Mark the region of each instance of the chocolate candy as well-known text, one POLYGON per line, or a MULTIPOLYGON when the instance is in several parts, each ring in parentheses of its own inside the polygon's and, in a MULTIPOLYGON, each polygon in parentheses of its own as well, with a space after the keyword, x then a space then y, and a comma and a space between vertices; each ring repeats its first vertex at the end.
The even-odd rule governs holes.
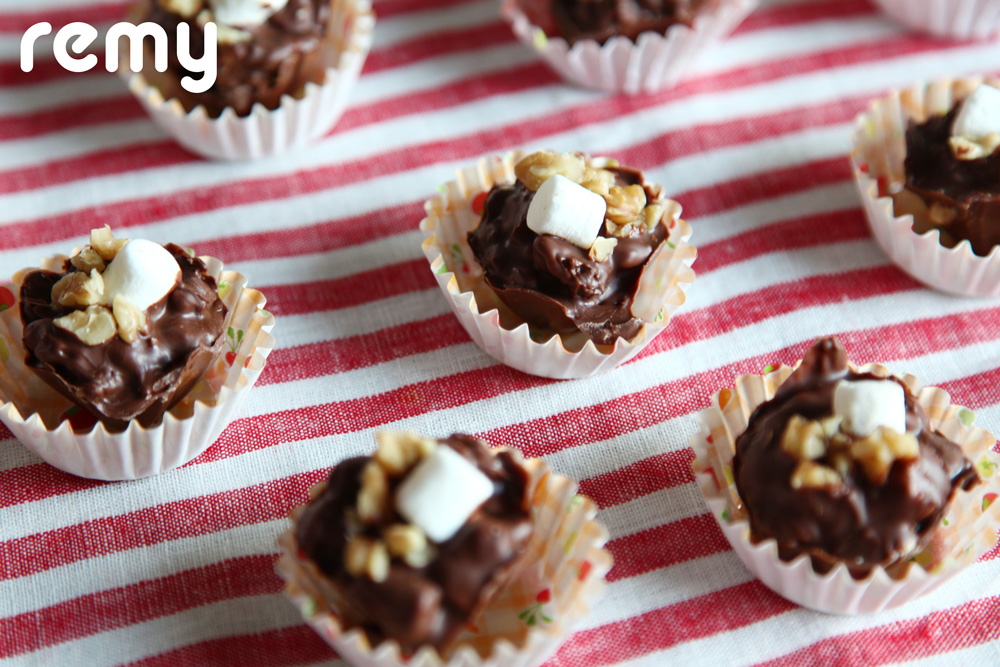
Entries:
MULTIPOLYGON (((219 117, 226 107, 232 107, 238 116, 248 116, 256 102, 271 110, 278 109, 283 95, 297 96, 308 82, 322 83, 328 68, 334 65, 338 55, 327 42, 327 33, 330 16, 330 0, 289 0, 285 6, 260 25, 239 27, 248 36, 236 42, 226 42, 221 31, 218 46, 218 76, 214 85, 205 93, 191 94, 180 86, 180 79, 189 74, 177 59, 176 28, 179 23, 188 22, 191 28, 191 52, 196 59, 204 53, 204 34, 196 15, 186 18, 166 9, 156 0, 152 0, 141 20, 154 22, 164 27, 169 38, 167 73, 160 75, 150 68, 143 72, 161 91, 167 99, 176 98, 189 111, 200 105, 204 106, 210 117, 219 117)), ((146 62, 152 62, 152 56, 147 53, 146 62)))
POLYGON ((690 27, 704 0, 552 0, 552 10, 561 34, 570 44, 583 39, 591 39, 601 43, 616 35, 620 35, 635 41, 642 32, 651 31, 663 34, 672 25, 681 23, 690 27))
POLYGON ((119 334, 97 345, 86 345, 75 333, 57 325, 54 320, 73 312, 75 308, 53 303, 52 288, 65 274, 80 273, 67 259, 63 272, 33 271, 25 276, 20 289, 20 310, 24 327, 23 340, 26 351, 26 364, 50 385, 71 400, 92 412, 111 428, 124 428, 129 420, 136 419, 144 425, 154 424, 174 404, 185 396, 220 355, 225 342, 224 329, 228 309, 219 298, 215 280, 205 272, 205 264, 176 245, 168 243, 165 247, 181 267, 181 280, 166 296, 145 310, 146 333, 139 333, 135 341, 127 344, 119 334))
POLYGON ((492 453, 483 442, 466 435, 455 434, 444 440, 403 443, 414 446, 393 460, 403 463, 390 465, 385 442, 375 457, 358 457, 343 461, 331 472, 325 490, 307 506, 296 527, 296 538, 302 555, 314 563, 342 597, 335 611, 349 627, 363 627, 374 645, 385 639, 394 639, 409 653, 426 644, 444 652, 469 622, 473 622, 511 576, 533 533, 527 473, 510 452, 492 453), (493 483, 494 492, 452 537, 441 543, 430 543, 395 510, 396 491, 423 452, 412 452, 427 447, 448 447, 466 459, 493 483), (407 549, 406 541, 412 541, 412 551, 407 549))
MULTIPOLYGON (((469 235, 469 246, 485 273, 485 281, 511 310, 534 327, 567 335, 582 332, 597 344, 612 344, 619 338, 632 339, 645 323, 632 315, 631 308, 641 272, 650 256, 668 236, 667 228, 658 222, 650 226, 638 221, 625 229, 604 225, 597 240, 608 239, 616 242, 608 257, 601 261, 569 240, 547 234, 539 235, 527 227, 527 216, 535 191, 519 180, 511 185, 495 185, 487 196, 481 224, 469 235), (617 236, 608 229, 619 229, 617 236)), ((654 203, 660 195, 659 187, 644 183, 642 172, 620 167, 606 168, 615 187, 640 187, 643 197, 631 217, 641 216, 646 202, 654 203)), ((619 215, 618 207, 608 204, 608 215, 619 215)))
POLYGON ((901 382, 849 370, 845 351, 836 339, 821 339, 809 350, 798 369, 781 385, 773 399, 760 405, 751 416, 746 431, 737 438, 734 465, 735 483, 748 513, 753 540, 776 539, 781 557, 787 561, 801 554, 810 554, 815 570, 823 572, 843 562, 854 576, 861 579, 877 566, 889 567, 920 551, 929 541, 957 489, 969 489, 980 480, 959 446, 928 427, 928 419, 912 394, 905 390, 906 434, 882 428, 865 440, 838 429, 839 418, 834 413, 834 392, 839 381, 901 382))
POLYGON ((927 208, 926 212, 916 212, 914 230, 920 234, 935 228, 941 230, 941 244, 952 248, 964 239, 969 240, 975 254, 986 257, 1000 241, 1000 151, 979 159, 967 160, 958 159, 949 143, 953 123, 960 110, 960 105, 955 105, 946 115, 932 117, 920 124, 911 122, 906 132, 906 155, 904 166, 906 177, 906 189, 922 199, 927 208))

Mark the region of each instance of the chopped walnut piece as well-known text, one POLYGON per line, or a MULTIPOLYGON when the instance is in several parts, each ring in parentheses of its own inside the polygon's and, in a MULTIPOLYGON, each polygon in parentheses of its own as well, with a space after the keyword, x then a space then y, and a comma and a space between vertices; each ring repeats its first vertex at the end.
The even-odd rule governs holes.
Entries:
POLYGON ((585 168, 584 159, 578 154, 571 153, 561 154, 548 151, 539 151, 522 158, 515 166, 515 175, 528 189, 535 191, 550 177, 556 174, 562 175, 576 183, 580 183, 583 177, 585 168))
POLYGON ((794 415, 788 422, 782 437, 781 447, 783 451, 799 460, 814 460, 824 455, 826 451, 826 443, 824 438, 823 428, 820 422, 807 419, 799 415, 794 415))
POLYGON ((104 271, 106 267, 105 262, 95 250, 88 245, 70 259, 71 264, 79 271, 89 274, 91 271, 96 269, 99 273, 104 271))
POLYGON ((636 221, 646 205, 646 197, 644 189, 640 185, 634 184, 626 187, 618 186, 613 186, 605 197, 607 204, 606 218, 619 225, 626 225, 636 221))
POLYGON ((947 225, 954 221, 957 215, 957 211, 953 208, 934 202, 930 207, 927 214, 934 224, 939 225, 947 225))
POLYGON ((202 9, 202 0, 158 0, 161 7, 168 11, 178 15, 183 18, 188 19, 195 16, 202 9))
POLYGON ((361 487, 358 494, 357 507, 359 517, 362 521, 371 522, 376 521, 387 513, 389 502, 389 482, 385 471, 376 461, 371 461, 364 468, 361 475, 361 487))
POLYGON ((103 306, 91 305, 85 310, 76 310, 67 315, 53 320, 54 325, 72 333, 85 344, 90 346, 102 344, 115 336, 117 332, 114 318, 109 310, 103 306))
POLYGON ((146 332, 146 318, 145 313, 119 294, 114 297, 112 308, 113 315, 118 327, 118 333, 124 342, 131 344, 138 338, 139 332, 146 332))
POLYGON ((384 537, 390 554, 399 557, 403 557, 410 553, 426 549, 428 543, 426 536, 419 527, 408 524, 395 524, 385 530, 384 537))
POLYGON ((355 576, 361 576, 366 574, 374 581, 379 583, 387 578, 390 562, 389 554, 385 544, 379 540, 373 540, 356 536, 346 543, 344 557, 344 566, 347 572, 355 576))
POLYGON ((653 203, 646 206, 642 212, 643 219, 642 220, 645 227, 648 232, 652 232, 661 221, 665 211, 665 207, 659 204, 653 203))
POLYGON ((75 272, 67 274, 54 284, 51 293, 52 302, 59 305, 72 307, 77 306, 89 306, 99 303, 104 291, 104 282, 102 276, 96 269, 92 269, 89 275, 82 272, 75 272))
POLYGON ((604 262, 609 260, 618 242, 617 238, 597 237, 589 250, 589 255, 590 259, 600 262, 604 262))
POLYGON ((111 262, 117 254, 118 250, 128 242, 128 239, 115 239, 112 234, 109 226, 105 225, 103 228, 92 229, 90 237, 90 245, 105 262, 111 262))
POLYGON ((842 479, 836 470, 827 466, 808 460, 801 460, 791 475, 790 485, 793 489, 810 488, 836 487, 842 483, 842 479))
POLYGON ((594 192, 603 196, 608 195, 611 187, 615 184, 615 177, 613 173, 604 169, 597 169, 592 167, 588 167, 584 170, 580 184, 584 187, 594 192))
POLYGON ((853 442, 850 447, 850 456, 861 465, 869 481, 875 484, 882 484, 887 478, 893 462, 898 459, 911 460, 919 457, 919 445, 914 435, 907 433, 900 433, 888 427, 880 427, 868 436, 853 442))
POLYGON ((424 458, 432 453, 437 446, 437 441, 412 433, 386 432, 380 432, 375 435, 379 445, 374 456, 375 461, 390 475, 395 476, 402 475, 424 458))

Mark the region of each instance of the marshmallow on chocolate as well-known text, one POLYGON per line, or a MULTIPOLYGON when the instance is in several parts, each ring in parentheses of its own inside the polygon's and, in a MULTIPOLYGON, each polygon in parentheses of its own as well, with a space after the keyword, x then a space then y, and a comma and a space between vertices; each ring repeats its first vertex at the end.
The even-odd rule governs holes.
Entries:
POLYGON ((951 137, 949 142, 956 157, 961 160, 971 160, 978 159, 991 155, 1000 145, 1000 90, 987 84, 981 84, 964 100, 952 126, 951 137))
POLYGON ((494 491, 493 483, 474 465, 450 447, 438 445, 431 454, 416 465, 398 488, 396 499, 396 507, 399 513, 410 522, 419 527, 432 540, 439 543, 447 541, 454 536, 481 504, 491 497, 494 491))
POLYGON ((529 229, 540 235, 547 234, 564 239, 584 249, 589 249, 597 238, 604 221, 607 205, 603 197, 557 173, 546 179, 538 189, 528 208, 526 221, 529 229))
POLYGON ((136 239, 128 242, 120 249, 103 274, 104 290, 102 301, 108 305, 113 304, 116 296, 120 296, 141 311, 162 299, 177 285, 181 275, 180 266, 171 254, 159 244, 151 241, 136 239))
POLYGON ((906 407, 903 387, 892 380, 844 380, 839 382, 835 388, 833 406, 835 414, 843 418, 840 427, 845 432, 860 437, 866 437, 880 427, 887 427, 898 433, 906 433, 906 407))
POLYGON ((287 0, 209 0, 216 20, 220 23, 235 27, 245 27, 261 25, 265 22, 275 13, 279 11, 287 4, 287 0))

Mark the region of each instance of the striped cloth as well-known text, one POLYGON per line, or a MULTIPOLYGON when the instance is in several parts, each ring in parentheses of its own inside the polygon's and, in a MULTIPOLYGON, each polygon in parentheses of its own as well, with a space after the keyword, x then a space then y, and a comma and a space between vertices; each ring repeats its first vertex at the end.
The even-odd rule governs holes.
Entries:
POLYGON ((93 483, 57 471, 30 454, 5 432, 0 445, 0 656, 13 664, 342 664, 283 597, 273 563, 287 514, 336 461, 372 450, 376 428, 407 428, 435 435, 466 430, 546 459, 600 505, 616 561, 608 594, 549 665, 993 665, 1000 664, 1000 560, 995 550, 941 590, 902 609, 867 617, 839 618, 801 609, 770 592, 743 567, 707 512, 690 474, 692 415, 738 374, 797 359, 816 336, 838 333, 856 361, 878 361, 948 389, 987 429, 1000 432, 999 306, 994 302, 953 298, 923 288, 886 261, 867 231, 846 162, 852 117, 891 86, 996 66, 997 45, 936 41, 905 31, 882 18, 866 0, 766 0, 731 39, 703 60, 695 77, 671 91, 627 99, 565 86, 512 37, 493 0, 377 0, 376 43, 349 109, 331 136, 307 152, 259 163, 223 166, 195 159, 158 131, 116 78, 104 72, 70 75, 56 66, 43 39, 34 73, 22 74, 16 61, 20 36, 33 23, 83 21, 105 27, 123 13, 123 0, 0 0, 0 275, 82 242, 90 228, 105 222, 131 236, 182 243, 235 264, 270 299, 279 345, 242 413, 208 452, 181 470, 133 483, 93 483), (565 383, 530 377, 497 364, 471 343, 448 309, 420 251, 422 201, 455 171, 482 155, 535 146, 584 150, 642 168, 684 206, 699 250, 698 277, 678 318, 636 360, 603 377, 565 383))

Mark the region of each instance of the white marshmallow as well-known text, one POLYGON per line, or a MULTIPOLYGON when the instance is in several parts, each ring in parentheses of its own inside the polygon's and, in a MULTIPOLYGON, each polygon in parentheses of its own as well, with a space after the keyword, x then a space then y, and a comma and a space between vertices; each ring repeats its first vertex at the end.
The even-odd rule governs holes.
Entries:
POLYGON ((538 234, 548 234, 562 238, 584 249, 589 249, 597 237, 604 222, 607 206, 603 197, 561 175, 557 174, 546 179, 536 192, 527 212, 527 227, 538 234))
POLYGON ((255 26, 263 24, 275 13, 279 11, 287 4, 287 0, 209 0, 217 22, 225 25, 239 27, 255 26))
POLYGON ((837 384, 834 394, 834 412, 842 417, 841 430, 859 437, 868 436, 880 426, 888 427, 899 433, 906 433, 906 411, 903 387, 893 381, 866 380, 850 381, 844 380, 837 384))
POLYGON ((459 530, 484 501, 491 497, 494 491, 493 482, 474 465, 447 445, 439 445, 432 454, 416 465, 396 491, 396 509, 403 517, 423 530, 430 539, 438 543, 446 542, 459 530))
POLYGON ((115 297, 120 295, 140 310, 144 310, 167 295, 177 283, 181 270, 173 255, 159 244, 148 240, 136 239, 128 242, 122 247, 103 273, 104 287, 102 302, 109 305, 113 303, 115 297))
POLYGON ((971 140, 981 139, 1000 132, 1000 89, 986 84, 981 84, 963 102, 960 110, 953 123, 951 136, 967 138, 971 140))

